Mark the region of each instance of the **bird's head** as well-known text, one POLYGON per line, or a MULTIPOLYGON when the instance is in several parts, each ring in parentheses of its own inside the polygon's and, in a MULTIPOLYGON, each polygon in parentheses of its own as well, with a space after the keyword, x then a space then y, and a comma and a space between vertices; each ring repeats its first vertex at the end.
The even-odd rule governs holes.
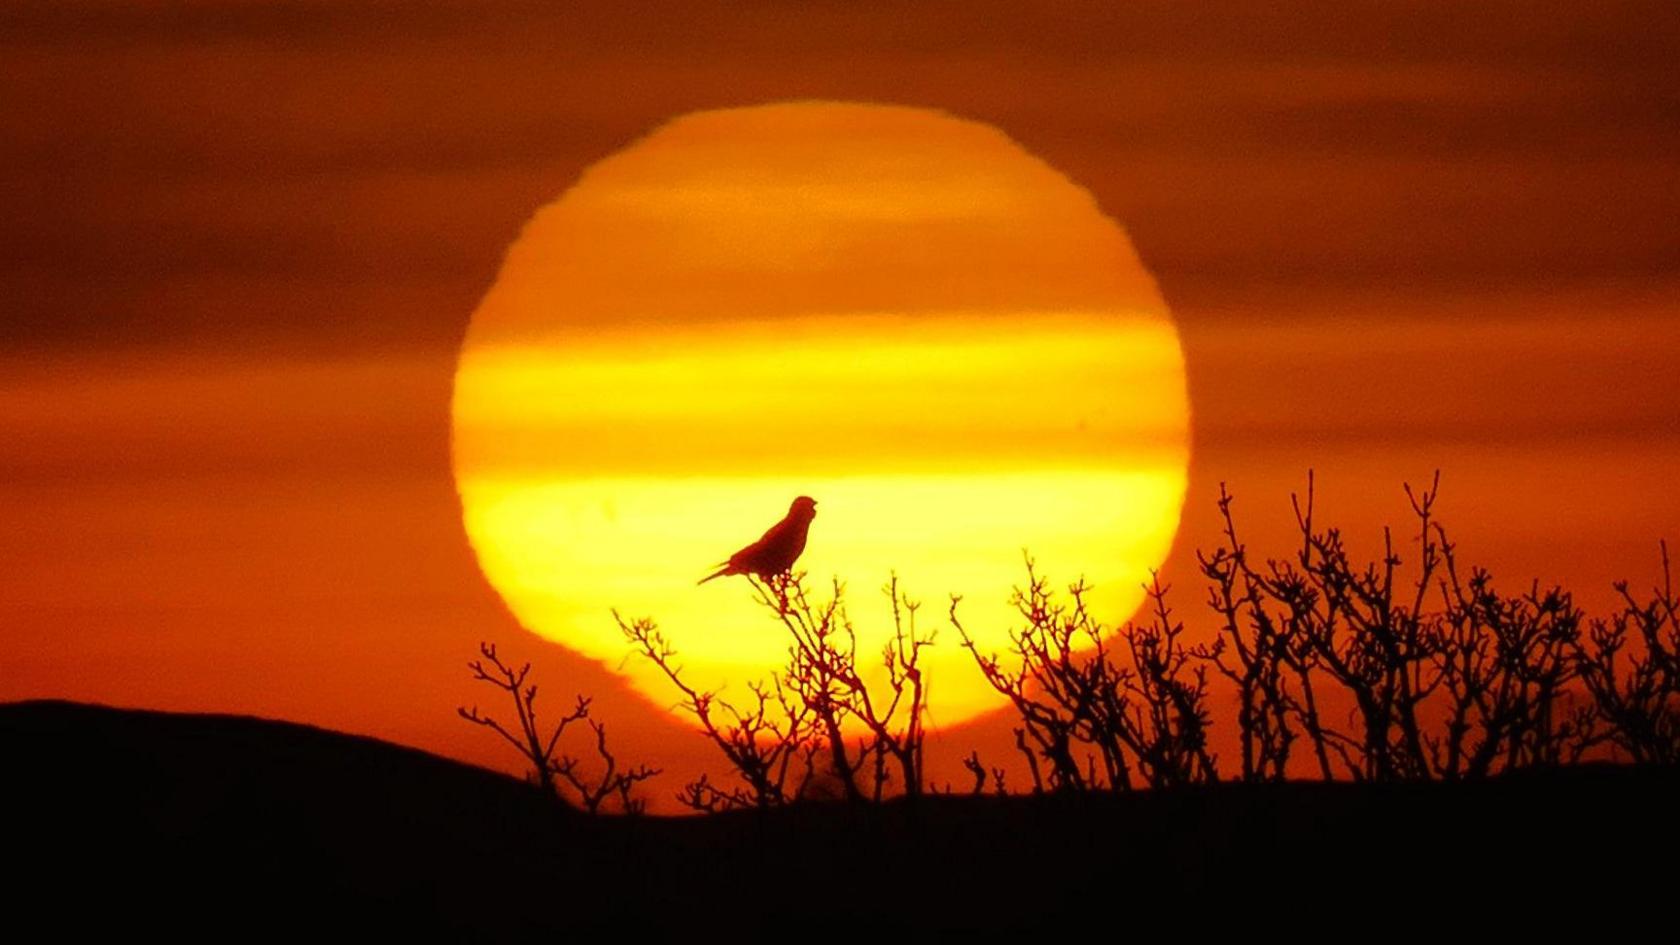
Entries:
POLYGON ((817 502, 809 496, 800 496, 792 501, 789 512, 790 516, 808 519, 814 517, 817 502))

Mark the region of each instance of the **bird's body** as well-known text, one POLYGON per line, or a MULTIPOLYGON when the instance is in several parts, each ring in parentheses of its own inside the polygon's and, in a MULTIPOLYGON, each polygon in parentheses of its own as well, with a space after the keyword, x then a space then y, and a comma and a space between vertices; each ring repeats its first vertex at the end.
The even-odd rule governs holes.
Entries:
POLYGON ((736 552, 714 572, 697 583, 703 584, 718 577, 746 574, 766 579, 787 573, 804 549, 810 524, 815 514, 816 501, 806 496, 800 496, 793 501, 786 516, 766 531, 760 539, 736 552))

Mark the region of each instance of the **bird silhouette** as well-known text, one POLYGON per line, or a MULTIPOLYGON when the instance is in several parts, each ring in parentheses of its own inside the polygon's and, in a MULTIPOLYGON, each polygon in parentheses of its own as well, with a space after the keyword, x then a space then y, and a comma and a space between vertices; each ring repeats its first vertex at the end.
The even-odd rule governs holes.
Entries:
POLYGON ((816 501, 808 496, 800 496, 793 500, 786 516, 766 531, 760 539, 736 552, 714 572, 697 583, 702 584, 719 577, 746 574, 766 579, 787 573, 805 548, 809 526, 815 514, 816 501))

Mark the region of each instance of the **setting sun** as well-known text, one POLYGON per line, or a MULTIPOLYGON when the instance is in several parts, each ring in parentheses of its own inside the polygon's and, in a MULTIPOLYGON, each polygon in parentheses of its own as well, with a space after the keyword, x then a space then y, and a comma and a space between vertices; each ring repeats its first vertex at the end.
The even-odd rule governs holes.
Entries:
MULTIPOLYGON (((1124 233, 1084 190, 992 127, 928 109, 811 102, 695 113, 673 121, 596 165, 525 227, 471 323, 456 378, 453 457, 468 533, 486 575, 526 627, 623 671, 650 700, 671 702, 664 678, 630 654, 610 611, 655 617, 677 647, 690 680, 708 688, 744 685, 783 664, 787 645, 738 579, 696 587, 697 578, 781 517, 794 495, 813 495, 820 504, 800 566, 819 584, 843 580, 863 651, 876 652, 891 626, 881 587, 895 571, 911 595, 943 611, 949 594, 963 594, 965 618, 983 646, 1005 648, 1013 621, 1005 590, 1023 577, 1023 550, 1059 579, 1088 578, 1104 621, 1124 621, 1172 545, 1186 486, 1189 414, 1182 354, 1170 314, 1124 233)), ((930 651, 932 722, 948 726, 998 704, 953 636, 930 651)))

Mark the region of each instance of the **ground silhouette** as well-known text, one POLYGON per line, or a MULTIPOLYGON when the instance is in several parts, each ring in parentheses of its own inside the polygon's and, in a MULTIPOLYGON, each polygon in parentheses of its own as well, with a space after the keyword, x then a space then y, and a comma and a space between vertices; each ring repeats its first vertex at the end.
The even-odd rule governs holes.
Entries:
POLYGON ((600 926, 630 932, 653 928, 749 939, 794 936, 894 937, 912 929, 1047 929, 1090 923, 1117 929, 1272 929, 1425 928, 1616 927, 1671 892, 1668 856, 1680 839, 1680 770, 1585 764, 1454 783, 1225 783, 1125 794, 1075 793, 1004 797, 931 795, 879 805, 808 804, 697 817, 588 817, 513 778, 375 740, 261 719, 121 710, 55 701, 0 705, 8 858, 20 876, 10 887, 18 918, 43 921, 65 938, 90 930, 183 930, 247 936, 278 930, 413 932, 456 940, 518 940, 600 926))

